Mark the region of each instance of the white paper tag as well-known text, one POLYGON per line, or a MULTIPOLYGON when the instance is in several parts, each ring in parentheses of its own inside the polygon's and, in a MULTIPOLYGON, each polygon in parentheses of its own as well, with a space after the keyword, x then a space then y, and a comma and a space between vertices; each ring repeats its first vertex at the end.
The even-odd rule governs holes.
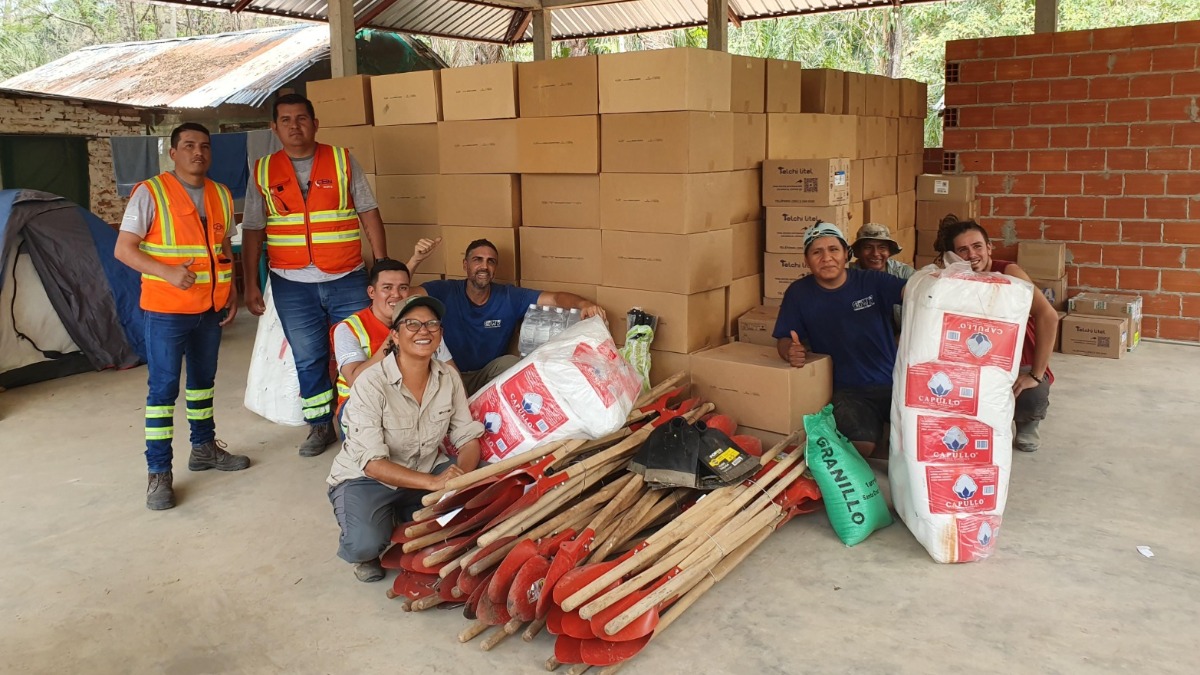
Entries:
POLYGON ((456 515, 463 509, 460 507, 438 518, 437 517, 437 522, 443 527, 456 515))
POLYGON ((1137 546, 1136 548, 1138 552, 1142 555, 1147 558, 1154 558, 1155 555, 1149 546, 1137 546))
POLYGON ((437 504, 445 500, 455 494, 457 490, 453 490, 446 492, 443 496, 439 498, 437 504))

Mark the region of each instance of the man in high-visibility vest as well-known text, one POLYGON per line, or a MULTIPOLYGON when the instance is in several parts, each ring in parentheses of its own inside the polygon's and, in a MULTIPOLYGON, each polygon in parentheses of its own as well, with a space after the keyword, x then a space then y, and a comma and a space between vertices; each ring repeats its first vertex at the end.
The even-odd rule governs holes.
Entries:
POLYGON ((186 411, 192 448, 187 467, 193 471, 216 470, 235 471, 249 467, 248 457, 226 453, 224 443, 216 439, 213 409, 214 385, 222 328, 232 322, 237 310, 230 237, 234 226, 233 203, 228 187, 205 178, 212 159, 209 132, 200 124, 186 123, 172 131, 170 154, 176 168, 137 185, 125 212, 114 253, 116 258, 142 275, 140 305, 144 308, 149 392, 145 412, 146 457, 149 472, 146 505, 151 510, 169 509, 175 505, 172 468, 174 407, 179 391, 181 365, 186 362, 186 411))
POLYGON ((309 434, 298 450, 301 457, 317 456, 338 439, 332 419, 336 397, 330 377, 330 327, 370 304, 365 291, 368 281, 361 253, 361 235, 364 231, 376 260, 387 259, 385 235, 377 204, 361 167, 346 149, 316 143, 318 124, 311 101, 295 93, 278 97, 273 105, 272 127, 284 149, 255 162, 252 187, 247 190, 242 224, 246 303, 251 314, 260 315, 266 310, 257 276, 261 247, 266 240, 273 300, 295 360, 304 416, 309 425, 309 434))

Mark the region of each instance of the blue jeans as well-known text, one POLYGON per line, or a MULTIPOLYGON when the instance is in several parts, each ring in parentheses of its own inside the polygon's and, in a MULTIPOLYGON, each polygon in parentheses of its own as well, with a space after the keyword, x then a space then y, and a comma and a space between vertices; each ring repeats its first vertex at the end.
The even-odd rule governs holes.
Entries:
POLYGON ((187 377, 185 395, 191 445, 198 446, 213 441, 215 437, 213 410, 214 383, 222 332, 219 312, 210 311, 199 314, 168 314, 147 311, 145 315, 144 328, 147 354, 148 390, 145 417, 146 458, 149 473, 171 472, 173 453, 172 449, 174 408, 179 391, 181 368, 186 362, 187 377))
POLYGON ((270 274, 274 302, 285 335, 291 347, 297 370, 302 407, 306 421, 311 425, 323 424, 331 421, 336 398, 330 377, 331 345, 330 331, 332 326, 369 305, 367 293, 368 276, 365 270, 358 270, 335 280, 317 283, 302 283, 287 280, 274 273, 270 274))

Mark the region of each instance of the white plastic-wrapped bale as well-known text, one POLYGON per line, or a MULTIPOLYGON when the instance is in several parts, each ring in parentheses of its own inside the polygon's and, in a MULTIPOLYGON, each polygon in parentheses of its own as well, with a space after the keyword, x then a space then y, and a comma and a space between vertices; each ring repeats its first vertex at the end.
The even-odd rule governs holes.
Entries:
POLYGON ((263 292, 265 311, 258 321, 255 340, 245 388, 244 404, 247 409, 277 424, 292 426, 301 426, 305 425, 294 357, 288 343, 274 304, 269 280, 263 292))
POLYGON ((620 429, 624 424, 641 389, 641 377, 618 353, 615 344, 600 318, 594 317, 578 323, 548 341, 475 394, 469 401, 472 416, 485 425, 485 433, 481 440, 484 460, 495 461, 524 452, 544 443, 567 439, 597 439, 620 429))
POLYGON ((941 270, 927 266, 908 282, 903 311, 903 324, 894 375, 889 476, 895 508, 912 533, 938 563, 967 562, 984 559, 992 552, 1005 509, 1012 454, 1012 423, 1015 400, 1011 389, 1017 376, 1034 289, 1028 282, 1001 274, 973 272, 967 263, 956 262, 941 270))

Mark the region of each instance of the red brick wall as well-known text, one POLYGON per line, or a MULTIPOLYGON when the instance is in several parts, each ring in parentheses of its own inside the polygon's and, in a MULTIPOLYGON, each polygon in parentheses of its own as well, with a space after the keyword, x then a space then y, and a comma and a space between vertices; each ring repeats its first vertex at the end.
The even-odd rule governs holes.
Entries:
POLYGON ((1068 282, 1072 293, 1081 290, 1131 291, 1145 297, 1145 335, 1200 342, 1200 21, 1049 34, 952 41, 945 46, 947 63, 945 152, 957 154, 957 172, 979 175, 982 222, 996 241, 996 256, 1015 259, 1017 241, 1042 240, 1068 243, 1068 282))

